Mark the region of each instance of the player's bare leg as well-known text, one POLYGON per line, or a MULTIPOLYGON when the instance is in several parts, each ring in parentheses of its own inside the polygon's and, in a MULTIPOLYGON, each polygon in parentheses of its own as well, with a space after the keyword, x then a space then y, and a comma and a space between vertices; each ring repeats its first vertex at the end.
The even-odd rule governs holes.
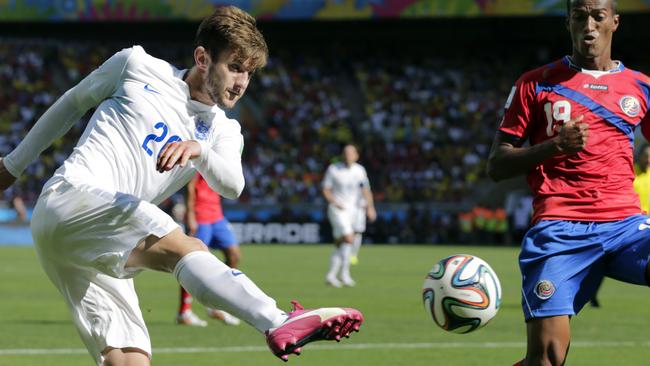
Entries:
POLYGON ((561 366, 565 364, 570 344, 570 317, 566 316, 559 316, 531 319, 527 324, 527 334, 528 338, 527 347, 527 354, 522 366, 561 366))
POLYGON ((222 249, 222 251, 226 265, 227 265, 232 268, 237 268, 241 257, 241 253, 238 245, 233 245, 232 246, 222 249))
POLYGON ((180 259, 189 254, 197 251, 209 253, 207 246, 201 240, 184 234, 180 228, 173 231, 163 238, 158 238, 152 235, 148 237, 143 241, 133 250, 128 259, 126 265, 127 268, 140 268, 144 267, 153 270, 171 273, 180 259))
POLYGON ((103 366, 148 366, 151 364, 148 355, 142 350, 135 348, 120 348, 122 349, 108 347, 101 353, 104 357, 103 366))
POLYGON ((185 290, 181 285, 180 287, 180 301, 178 313, 176 319, 176 323, 180 325, 194 326, 201 327, 205 327, 208 325, 207 321, 200 318, 192 311, 192 303, 193 299, 190 293, 185 290))

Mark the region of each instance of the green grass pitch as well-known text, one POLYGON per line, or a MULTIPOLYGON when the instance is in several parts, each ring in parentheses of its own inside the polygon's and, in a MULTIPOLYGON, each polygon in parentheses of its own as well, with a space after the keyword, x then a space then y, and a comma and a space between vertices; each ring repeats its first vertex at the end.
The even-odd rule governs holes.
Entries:
MULTIPOLYGON (((337 289, 326 287, 323 281, 331 246, 244 245, 242 269, 283 308, 289 309, 291 299, 298 299, 305 307, 328 306, 354 306, 364 312, 366 320, 360 332, 341 342, 320 342, 307 345, 300 357, 290 357, 290 365, 426 366, 435 365, 511 365, 524 355, 525 330, 520 303, 516 248, 453 246, 363 246, 359 266, 353 267, 353 275, 358 284, 356 288, 337 289), (424 311, 421 298, 421 288, 425 274, 440 258, 457 253, 474 254, 487 260, 499 275, 504 293, 501 310, 495 319, 484 328, 467 335, 450 334, 438 329, 424 311)), ((0 253, 0 366, 44 365, 53 366, 93 365, 74 329, 61 298, 41 270, 33 248, 3 247, 0 253)), ((153 364, 158 366, 209 365, 263 366, 284 364, 266 349, 264 338, 250 326, 228 327, 212 320, 207 328, 180 327, 173 324, 177 303, 178 289, 172 275, 145 271, 135 279, 142 309, 150 331, 154 352, 153 364)), ((650 323, 650 294, 645 288, 606 280, 600 292, 601 309, 587 307, 572 322, 573 341, 567 365, 645 365, 650 358, 650 342, 647 334, 650 323)), ((195 303, 195 311, 205 319, 202 307, 195 303)))

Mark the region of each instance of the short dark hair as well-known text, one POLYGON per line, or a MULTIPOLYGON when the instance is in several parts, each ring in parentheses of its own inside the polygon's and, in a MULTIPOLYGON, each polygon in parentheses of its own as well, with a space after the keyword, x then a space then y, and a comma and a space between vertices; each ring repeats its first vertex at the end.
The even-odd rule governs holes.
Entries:
MULTIPOLYGON (((617 0, 611 0, 611 6, 614 13, 615 14, 617 14, 617 0)), ((567 0, 567 16, 571 14, 571 5, 573 1, 574 0, 567 0)))
POLYGON ((257 27, 255 18, 239 8, 232 6, 225 6, 216 8, 213 14, 205 18, 201 23, 198 28, 195 39, 195 47, 201 46, 205 48, 213 59, 217 59, 222 51, 229 50, 233 50, 242 62, 248 59, 252 59, 252 65, 253 69, 261 68, 266 65, 268 54, 268 48, 263 36, 257 27))

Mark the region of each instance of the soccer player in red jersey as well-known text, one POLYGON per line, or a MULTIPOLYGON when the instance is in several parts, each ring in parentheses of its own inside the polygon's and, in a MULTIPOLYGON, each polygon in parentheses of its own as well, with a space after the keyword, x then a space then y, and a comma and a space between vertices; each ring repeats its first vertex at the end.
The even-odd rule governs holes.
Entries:
POLYGON ((612 36, 620 24, 615 0, 567 0, 567 25, 573 44, 571 55, 524 74, 516 83, 506 103, 506 111, 493 143, 488 164, 488 173, 495 181, 526 173, 528 183, 534 195, 533 225, 523 240, 519 263, 522 276, 522 305, 525 315, 528 337, 526 358, 519 363, 523 366, 561 365, 565 363, 570 341, 570 317, 578 313, 593 295, 599 282, 604 276, 639 285, 648 285, 648 259, 650 255, 650 217, 642 214, 634 189, 633 150, 634 128, 640 125, 645 136, 650 137, 648 109, 650 82, 647 76, 624 67, 622 63, 611 59, 612 36), (531 145, 524 146, 526 139, 531 145))

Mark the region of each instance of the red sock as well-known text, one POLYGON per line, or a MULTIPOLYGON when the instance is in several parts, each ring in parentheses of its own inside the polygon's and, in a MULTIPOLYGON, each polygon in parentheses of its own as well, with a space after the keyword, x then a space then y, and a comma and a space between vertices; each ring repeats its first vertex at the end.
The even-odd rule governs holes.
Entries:
POLYGON ((191 311, 192 297, 183 287, 180 287, 180 301, 179 314, 181 314, 187 311, 191 311))

